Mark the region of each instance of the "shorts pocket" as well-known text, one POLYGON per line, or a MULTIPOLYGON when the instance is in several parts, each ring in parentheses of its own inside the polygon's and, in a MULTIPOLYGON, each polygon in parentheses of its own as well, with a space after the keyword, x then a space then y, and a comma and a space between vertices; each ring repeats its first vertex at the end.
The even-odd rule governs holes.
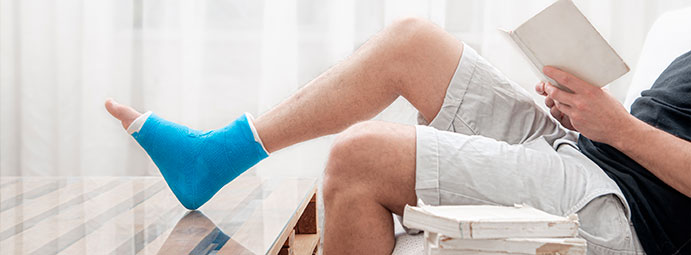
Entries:
POLYGON ((588 249, 594 254, 636 254, 630 226, 625 214, 624 208, 619 199, 613 193, 595 198, 577 212, 579 217, 580 224, 579 233, 588 243, 588 249))

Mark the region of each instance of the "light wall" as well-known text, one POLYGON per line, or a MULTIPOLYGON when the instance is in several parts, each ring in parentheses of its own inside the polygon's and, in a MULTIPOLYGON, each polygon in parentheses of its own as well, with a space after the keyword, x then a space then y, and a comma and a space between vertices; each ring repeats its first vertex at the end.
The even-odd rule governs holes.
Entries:
MULTIPOLYGON (((353 1, 293 0, 240 1, 152 0, 118 1, 114 0, 0 0, 0 175, 157 175, 157 171, 140 148, 104 110, 103 101, 109 96, 142 110, 152 110, 167 118, 200 129, 218 128, 246 111, 259 116, 323 71, 342 60, 371 36, 396 18, 411 15, 428 18, 473 47, 519 84, 528 89, 537 81, 521 58, 497 37, 496 27, 512 28, 550 3, 544 0, 525 1, 505 0, 357 0, 353 1)), ((599 0, 575 0, 576 4, 634 70, 647 29, 661 13, 687 5, 689 1, 599 0)), ((319 175, 332 137, 326 137, 285 150, 259 165, 259 174, 319 175)), ((415 110, 401 99, 376 118, 413 124, 415 117, 415 110)), ((610 89, 622 101, 631 75, 627 75, 611 84, 610 89)))

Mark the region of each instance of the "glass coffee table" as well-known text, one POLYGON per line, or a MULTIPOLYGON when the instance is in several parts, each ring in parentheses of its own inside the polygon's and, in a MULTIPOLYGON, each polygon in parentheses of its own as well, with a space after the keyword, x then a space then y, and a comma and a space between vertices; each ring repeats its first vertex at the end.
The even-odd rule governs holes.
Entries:
POLYGON ((0 177, 0 254, 314 254, 319 242, 316 199, 317 178, 292 178, 286 177, 262 178, 248 172, 226 186, 212 199, 196 211, 188 211, 179 204, 161 177, 0 177))

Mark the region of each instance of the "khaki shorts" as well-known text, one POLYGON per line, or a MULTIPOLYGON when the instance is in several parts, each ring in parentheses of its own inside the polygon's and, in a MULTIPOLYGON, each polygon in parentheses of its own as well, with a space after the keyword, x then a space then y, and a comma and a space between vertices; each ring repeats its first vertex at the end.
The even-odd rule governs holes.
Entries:
POLYGON ((618 186, 599 167, 580 152, 576 144, 578 134, 563 127, 533 101, 526 91, 508 79, 467 45, 464 45, 463 55, 448 88, 442 107, 436 118, 429 123, 420 118, 420 126, 416 127, 417 140, 416 151, 416 194, 424 203, 432 205, 472 205, 476 204, 509 205, 524 203, 552 214, 560 215, 579 214, 581 226, 579 234, 588 240, 588 254, 632 254, 643 253, 630 221, 630 211, 618 186))

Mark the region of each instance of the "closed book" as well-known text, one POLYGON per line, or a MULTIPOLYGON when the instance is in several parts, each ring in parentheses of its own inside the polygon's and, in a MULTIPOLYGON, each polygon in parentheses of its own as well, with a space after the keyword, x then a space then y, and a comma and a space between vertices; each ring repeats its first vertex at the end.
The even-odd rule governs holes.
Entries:
POLYGON ((426 232, 425 236, 429 253, 444 254, 523 254, 544 255, 549 254, 572 255, 579 255, 586 254, 586 242, 584 239, 575 237, 565 238, 517 238, 495 239, 460 239, 448 237, 439 234, 426 232))
POLYGON ((557 237, 575 237, 578 232, 578 218, 575 214, 565 217, 550 214, 526 205, 504 206, 480 205, 458 206, 428 206, 419 201, 417 206, 405 206, 402 224, 408 228, 443 234, 448 237, 464 239, 486 239, 528 237, 540 237, 544 238, 557 237))

